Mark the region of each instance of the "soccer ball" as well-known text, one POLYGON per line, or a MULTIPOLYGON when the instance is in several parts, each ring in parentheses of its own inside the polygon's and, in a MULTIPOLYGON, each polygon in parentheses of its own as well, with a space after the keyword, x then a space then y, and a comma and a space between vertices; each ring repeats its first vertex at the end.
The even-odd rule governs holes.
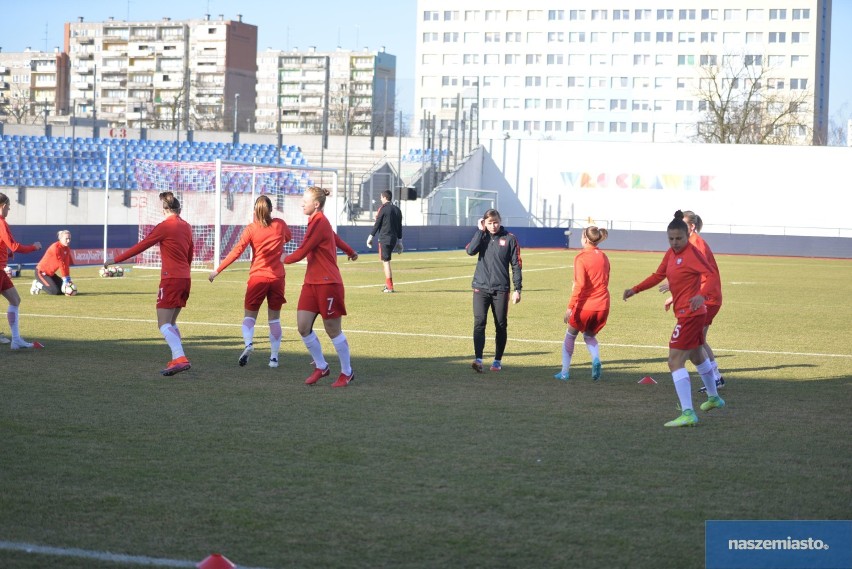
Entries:
POLYGON ((62 292, 67 296, 75 296, 77 293, 77 286, 72 282, 64 283, 62 287, 62 292))
POLYGON ((99 270, 99 275, 102 277, 107 277, 109 276, 109 272, 107 268, 103 267, 102 266, 99 270))

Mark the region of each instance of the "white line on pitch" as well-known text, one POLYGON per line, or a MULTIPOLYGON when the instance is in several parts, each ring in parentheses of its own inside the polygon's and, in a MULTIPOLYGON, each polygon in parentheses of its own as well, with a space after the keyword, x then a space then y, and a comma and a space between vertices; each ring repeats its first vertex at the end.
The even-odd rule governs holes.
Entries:
MULTIPOLYGON (((471 274, 465 274, 465 275, 410 281, 397 281, 394 285, 407 285, 446 281, 464 279, 471 279, 473 275, 471 274)), ((567 265, 563 266, 558 266, 535 269, 523 269, 524 274, 536 272, 567 269, 573 267, 573 265, 567 265)), ((358 289, 373 288, 377 288, 385 285, 381 284, 371 284, 369 285, 347 285, 346 288, 358 289)))
MULTIPOLYGON (((852 358, 852 354, 840 354, 782 351, 714 348, 714 352, 772 355, 780 355, 810 357, 843 358, 852 358)), ((469 341, 472 337, 466 336, 424 333, 365 330, 346 328, 346 333, 368 334, 375 335, 409 337, 436 338, 455 340, 469 341)), ((156 324, 156 320, 107 317, 37 314, 24 314, 25 317, 105 321, 114 321, 150 324, 156 324)), ((640 345, 630 344, 600 343, 606 347, 611 347, 667 351, 668 347, 664 345, 640 345)), ((236 323, 220 323, 210 322, 180 321, 181 325, 240 328, 242 324, 236 323)), ((554 344, 562 344, 562 340, 546 339, 508 338, 510 342, 525 343, 554 344)), ((286 330, 296 330, 296 327, 288 326, 281 326, 286 330)))
MULTIPOLYGON (((91 559, 106 562, 162 567, 196 568, 198 563, 191 561, 122 554, 100 551, 85 550, 76 548, 64 548, 39 545, 35 544, 0 541, 0 550, 15 551, 34 554, 91 559)), ((242 569, 265 569, 263 568, 238 565, 242 569)))

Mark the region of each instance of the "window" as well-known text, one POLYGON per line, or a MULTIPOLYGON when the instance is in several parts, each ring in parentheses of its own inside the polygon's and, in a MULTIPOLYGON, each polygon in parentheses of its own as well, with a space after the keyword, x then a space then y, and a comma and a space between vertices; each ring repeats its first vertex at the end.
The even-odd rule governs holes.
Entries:
POLYGON ((559 121, 545 121, 545 132, 557 131, 561 131, 562 123, 559 121))
POLYGON ((527 20, 531 21, 544 20, 544 14, 542 10, 529 10, 527 13, 527 20))
POLYGON ((526 57, 526 64, 529 65, 540 64, 542 56, 539 54, 527 54, 526 57))
POLYGON ((629 77, 611 77, 611 88, 629 88, 629 77))
POLYGON ((506 10, 506 21, 523 21, 523 14, 521 10, 506 10))
POLYGON ((657 9, 657 20, 673 20, 674 10, 670 9, 657 9))
POLYGON ((644 65, 650 65, 650 55, 644 54, 634 54, 633 59, 633 66, 644 65))
POLYGON ((564 10, 548 10, 548 21, 564 20, 564 10))
POLYGON ((636 111, 639 110, 650 110, 650 105, 649 101, 645 100, 632 100, 632 110, 636 111))
POLYGON ((678 77, 676 80, 676 88, 679 89, 687 89, 690 85, 690 79, 688 78, 682 77, 678 77))
POLYGON ((679 20, 696 20, 696 9, 679 9, 679 20))
POLYGON ((515 120, 514 121, 510 120, 503 120, 502 123, 502 130, 507 131, 515 131, 519 130, 520 125, 519 121, 515 120))
POLYGON ((625 66, 629 65, 630 59, 627 54, 613 54, 611 59, 613 66, 625 66))
POLYGON ((792 9, 792 19, 795 20, 801 20, 799 19, 805 20, 810 19, 810 9, 792 9))
POLYGON ((499 102, 499 98, 482 98, 482 104, 483 108, 498 108, 499 102))
POLYGON ((794 67, 804 65, 807 63, 808 57, 807 55, 791 55, 791 67, 794 67))
POLYGON ((437 11, 424 11, 423 14, 423 21, 438 21, 439 19, 439 12, 437 11))
POLYGON ((598 32, 594 31, 590 32, 590 36, 589 43, 599 43, 605 41, 606 35, 605 37, 605 32, 598 32))
POLYGON ((443 57, 443 65, 456 65, 459 61, 458 54, 445 54, 443 57))
POLYGON ((650 32, 634 32, 634 43, 650 42, 651 37, 650 32))
POLYGON ((499 54, 484 54, 484 64, 488 65, 495 64, 499 64, 500 62, 500 58, 499 54))
POLYGON ((634 20, 650 20, 652 16, 652 11, 649 9, 634 9, 634 20))
POLYGON ((701 9, 701 20, 718 20, 718 9, 701 9))
POLYGON ((591 21, 604 20, 608 20, 608 10, 591 10, 591 21))
POLYGON ((569 43, 581 43, 585 42, 585 32, 569 32, 569 43))
POLYGON ((485 21, 496 21, 500 19, 500 10, 485 10, 485 21))
POLYGON ((718 65, 718 59, 717 55, 700 55, 700 65, 704 66, 705 65, 718 65))
POLYGON ((540 87, 542 83, 540 76, 525 76, 525 87, 540 87))
POLYGON ((506 43, 520 43, 522 40, 522 36, 521 32, 505 32, 505 39, 506 43))
POLYGON ((749 21, 765 21, 765 10, 761 9, 748 9, 746 15, 746 19, 749 21))
POLYGON ((454 97, 447 98, 441 98, 441 109, 451 109, 457 107, 457 99, 454 97))
POLYGON ((610 99, 610 111, 627 111, 627 99, 610 99))
POLYGON ((786 43, 786 32, 769 32, 769 43, 786 43))
POLYGON ((727 45, 740 42, 740 32, 723 32, 723 42, 727 45))
POLYGON ((746 44, 758 44, 763 43, 763 32, 746 32, 746 44))
POLYGON ((524 109, 536 109, 540 108, 541 99, 528 98, 524 100, 524 109))
POLYGON ((717 40, 717 32, 701 32, 701 43, 715 43, 717 40))
POLYGON ((504 64, 509 65, 520 64, 520 54, 504 54, 504 64))
POLYGON ((650 87, 650 78, 646 77, 634 77, 633 82, 633 88, 646 88, 650 87))
POLYGON ((586 85, 586 80, 585 76, 567 76, 566 86, 570 88, 571 87, 577 87, 584 88, 586 85))
POLYGON ((678 43, 695 43, 695 32, 679 32, 678 43))
POLYGON ((769 20, 786 20, 786 9, 769 9, 769 20))
POLYGON ((478 32, 464 32, 464 42, 469 44, 472 43, 481 43, 481 34, 478 32))
POLYGON ((504 87, 521 87, 521 81, 520 77, 516 76, 505 76, 504 79, 504 87))
POLYGON ((584 100, 582 99, 566 99, 566 110, 581 110, 583 106, 584 100))
POLYGON ((568 54, 567 63, 570 66, 584 65, 586 60, 585 56, 582 54, 568 54))
POLYGON ((631 122, 631 133, 648 133, 648 122, 631 122))
POLYGON ((624 9, 624 10, 612 10, 613 16, 613 20, 629 20, 629 10, 624 9))
POLYGON ((457 11, 444 11, 443 13, 443 17, 444 21, 451 21, 458 20, 459 18, 459 12, 457 11))
POLYGON ((744 64, 747 66, 762 66, 762 55, 748 55, 748 54, 744 56, 744 64))
POLYGON ((785 83, 784 79, 778 79, 772 78, 767 80, 767 88, 770 89, 782 90, 785 89, 785 83))
MULTIPOLYGON (((690 65, 694 65, 695 59, 695 55, 678 55, 677 65, 680 66, 690 65)), ((701 56, 702 58, 707 57, 711 57, 709 56, 701 56)), ((704 63, 701 64, 704 65, 704 63)))
POLYGON ((540 121, 524 121, 524 130, 532 132, 533 131, 539 131, 540 129, 540 121))
POLYGON ((791 32, 791 43, 807 43, 809 38, 809 32, 791 32))
POLYGON ((589 133, 604 132, 605 125, 603 121, 591 121, 587 123, 587 128, 589 133))
POLYGON ((558 43, 564 42, 564 32, 547 32, 547 42, 551 43, 556 42, 560 42, 558 43))
POLYGON ((670 66, 673 56, 670 54, 660 54, 655 56, 655 65, 660 66, 670 66))
POLYGON ((612 44, 619 43, 626 43, 629 39, 629 32, 612 32, 612 44))
POLYGON ((465 13, 465 21, 479 21, 480 17, 480 11, 478 10, 466 10, 465 13))
POLYGON ((569 19, 572 21, 578 21, 586 19, 586 10, 569 10, 569 19))
POLYGON ((564 57, 563 54, 548 54, 546 61, 548 65, 562 65, 564 61, 564 57))
POLYGON ((562 109, 562 99, 545 99, 545 109, 562 109))
POLYGON ((608 62, 608 57, 604 54, 590 54, 589 59, 591 66, 606 66, 608 62))
POLYGON ((655 80, 655 89, 668 89, 672 82, 672 78, 662 77, 656 77, 655 80))
POLYGON ((741 20, 742 16, 742 10, 738 9, 725 9, 724 12, 724 21, 737 21, 741 20))
POLYGON ((594 76, 589 78, 589 88, 607 88, 607 78, 599 76, 594 76))
POLYGON ((799 79, 794 78, 790 80, 790 90, 803 90, 807 88, 807 79, 803 78, 799 79))
POLYGON ((463 64, 468 65, 475 64, 479 64, 479 54, 463 54, 463 64))
POLYGON ((443 76, 442 79, 442 86, 446 87, 447 86, 457 86, 459 82, 458 77, 452 76, 443 76))
POLYGON ((786 56, 780 55, 769 55, 768 58, 768 63, 769 67, 779 67, 784 65, 786 60, 786 56))
POLYGON ((438 32, 425 32, 422 36, 423 43, 437 42, 439 38, 438 32))
POLYGON ((565 126, 565 127, 566 132, 572 132, 579 131, 582 125, 580 122, 574 121, 566 121, 565 126))
POLYGON ((486 32, 484 37, 485 43, 499 43, 501 39, 501 34, 498 32, 486 32))
POLYGON ((444 32, 443 37, 443 43, 457 43, 459 40, 459 32, 444 32))
POLYGON ((503 109, 516 109, 520 108, 520 99, 514 98, 504 98, 504 104, 503 109))

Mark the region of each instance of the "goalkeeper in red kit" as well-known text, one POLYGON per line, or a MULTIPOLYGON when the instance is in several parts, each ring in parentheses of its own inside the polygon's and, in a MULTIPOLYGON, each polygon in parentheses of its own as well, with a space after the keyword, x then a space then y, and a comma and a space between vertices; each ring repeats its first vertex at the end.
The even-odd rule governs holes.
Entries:
POLYGON ((64 288, 72 284, 70 273, 70 266, 74 264, 73 254, 69 246, 71 241, 71 233, 67 230, 62 230, 57 233, 58 240, 48 248, 35 269, 36 278, 31 285, 30 294, 42 294, 59 295, 64 293, 64 288))

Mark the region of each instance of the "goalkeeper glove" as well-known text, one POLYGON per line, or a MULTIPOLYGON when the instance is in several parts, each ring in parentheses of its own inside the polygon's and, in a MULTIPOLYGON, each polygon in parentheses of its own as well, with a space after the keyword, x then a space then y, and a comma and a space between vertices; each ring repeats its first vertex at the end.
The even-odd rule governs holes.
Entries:
POLYGON ((366 241, 366 244, 368 248, 372 248, 373 234, 369 235, 366 241))
POLYGON ((63 277, 63 281, 65 284, 69 284, 72 282, 71 279, 70 275, 68 276, 63 277))
POLYGON ((396 244, 394 248, 394 253, 399 254, 403 253, 404 249, 403 243, 402 239, 399 239, 396 244))

